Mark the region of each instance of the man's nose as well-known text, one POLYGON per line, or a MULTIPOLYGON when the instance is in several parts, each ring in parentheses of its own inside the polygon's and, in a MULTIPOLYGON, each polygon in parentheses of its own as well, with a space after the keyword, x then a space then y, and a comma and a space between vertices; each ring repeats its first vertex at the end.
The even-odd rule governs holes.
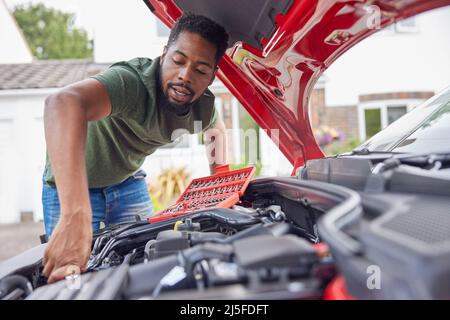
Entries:
POLYGON ((183 81, 186 83, 191 83, 192 81, 192 77, 193 73, 191 69, 192 68, 186 67, 185 68, 181 68, 178 75, 178 79, 183 81))

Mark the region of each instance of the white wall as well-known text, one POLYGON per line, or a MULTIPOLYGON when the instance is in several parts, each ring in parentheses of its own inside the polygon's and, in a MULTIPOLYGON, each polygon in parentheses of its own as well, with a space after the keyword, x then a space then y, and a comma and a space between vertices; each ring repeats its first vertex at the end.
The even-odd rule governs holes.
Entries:
POLYGON ((0 42, 1 46, 0 53, 0 63, 30 63, 33 59, 32 55, 15 21, 9 13, 3 0, 0 0, 0 42))
POLYGON ((14 180, 15 163, 14 161, 16 157, 15 153, 11 149, 11 144, 13 140, 13 120, 5 117, 6 118, 0 118, 0 203, 1 205, 0 222, 13 222, 17 221, 15 216, 18 211, 17 201, 11 201, 11 199, 16 199, 18 194, 17 189, 18 184, 14 180))
POLYGON ((264 130, 260 129, 259 133, 260 141, 261 162, 262 166, 261 172, 261 176, 290 176, 293 170, 293 166, 276 145, 273 141, 264 130))
POLYGON ((0 202, 1 206, 0 223, 12 223, 20 221, 20 212, 34 211, 34 219, 39 221, 42 217, 41 195, 42 181, 45 157, 45 143, 42 118, 45 97, 52 91, 50 90, 5 90, 0 92, 0 133, 2 137, 0 141, 0 202))
POLYGON ((346 105, 356 105, 360 94, 400 91, 418 91, 428 90, 437 92, 450 85, 450 6, 422 14, 416 17, 418 31, 411 33, 399 33, 383 31, 370 37, 351 49, 335 62, 325 73, 327 79, 326 88, 326 97, 327 105, 333 106, 346 105))
MULTIPOLYGON (((154 183, 156 183, 158 175, 164 170, 168 169, 186 167, 186 171, 191 174, 191 179, 210 175, 208 161, 205 148, 203 145, 196 145, 190 148, 159 149, 152 155, 148 156, 142 167, 146 171, 148 176, 147 179, 154 183)), ((196 139, 198 137, 193 135, 192 137, 196 139)))

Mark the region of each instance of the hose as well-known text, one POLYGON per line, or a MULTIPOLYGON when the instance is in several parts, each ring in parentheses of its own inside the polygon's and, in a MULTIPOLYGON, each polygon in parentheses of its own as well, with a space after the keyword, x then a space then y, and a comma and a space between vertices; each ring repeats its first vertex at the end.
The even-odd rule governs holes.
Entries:
POLYGON ((9 294, 18 289, 24 293, 20 297, 26 296, 25 297, 32 293, 33 289, 31 284, 27 278, 23 276, 19 275, 12 275, 5 278, 0 281, 0 299, 7 299, 9 294))

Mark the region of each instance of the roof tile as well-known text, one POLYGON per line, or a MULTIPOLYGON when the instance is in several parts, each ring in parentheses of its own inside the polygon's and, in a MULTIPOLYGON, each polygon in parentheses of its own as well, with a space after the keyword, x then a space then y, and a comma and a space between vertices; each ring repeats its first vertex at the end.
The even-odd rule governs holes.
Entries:
POLYGON ((88 60, 47 60, 45 61, 38 61, 27 64, 0 64, 0 90, 17 89, 50 88, 54 88, 63 87, 70 84, 84 79, 106 69, 111 64, 98 64, 88 60))

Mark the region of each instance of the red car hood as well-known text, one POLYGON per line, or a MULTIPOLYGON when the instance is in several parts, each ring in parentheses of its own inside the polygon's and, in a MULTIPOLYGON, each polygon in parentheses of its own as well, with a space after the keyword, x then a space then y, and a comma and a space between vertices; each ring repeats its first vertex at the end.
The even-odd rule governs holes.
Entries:
POLYGON ((285 0, 284 12, 277 12, 275 7, 267 11, 268 6, 277 6, 281 2, 260 0, 247 2, 237 1, 203 1, 201 5, 198 0, 194 1, 172 0, 144 0, 148 6, 157 17, 170 27, 183 11, 187 11, 205 15, 223 24, 230 33, 232 40, 242 40, 231 48, 220 62, 218 76, 260 126, 265 129, 284 154, 296 168, 307 160, 325 156, 314 138, 309 118, 308 102, 315 83, 326 69, 340 56, 351 47, 378 30, 375 26, 379 25, 384 27, 397 21, 428 10, 450 4, 450 0, 285 0), (235 22, 238 17, 246 13, 259 19, 258 12, 270 12, 274 26, 267 37, 258 37, 258 41, 239 33, 247 21, 235 22))

